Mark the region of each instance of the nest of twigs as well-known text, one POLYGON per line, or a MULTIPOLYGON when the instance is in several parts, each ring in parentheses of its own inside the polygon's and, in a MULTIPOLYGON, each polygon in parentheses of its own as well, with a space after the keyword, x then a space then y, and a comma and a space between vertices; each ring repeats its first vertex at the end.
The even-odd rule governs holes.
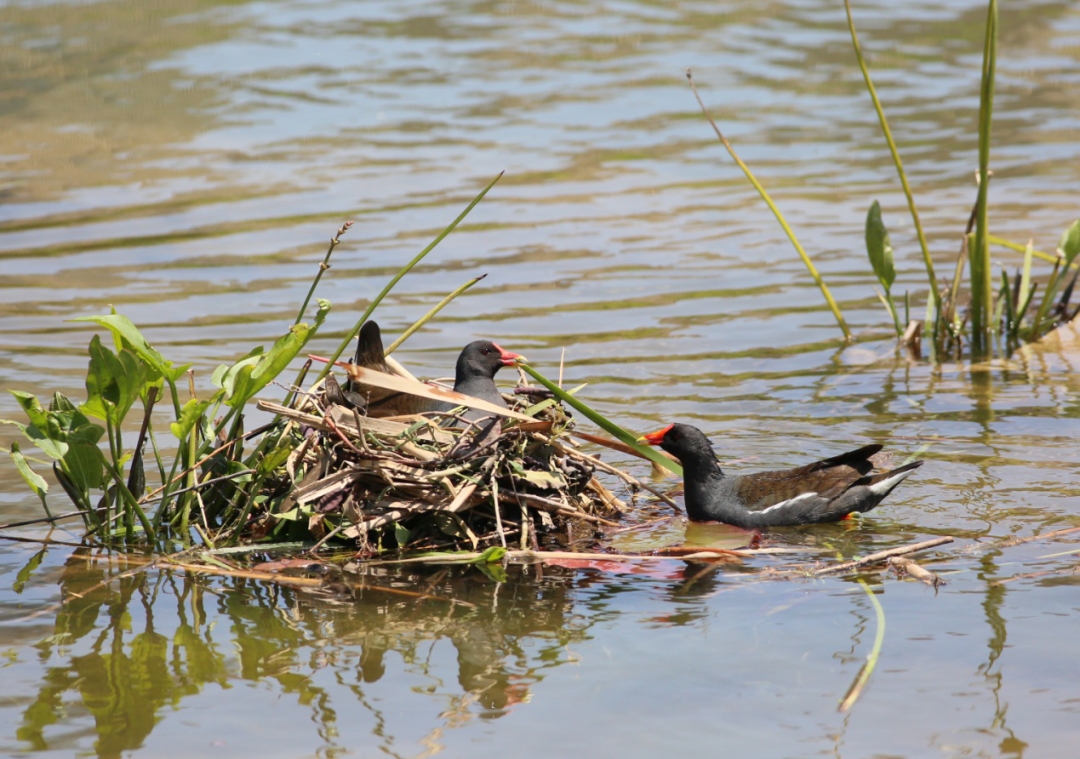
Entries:
POLYGON ((299 394, 289 408, 261 401, 260 407, 285 417, 296 445, 284 466, 289 482, 266 482, 264 493, 289 486, 290 491, 266 517, 268 522, 287 520, 302 522, 312 537, 353 541, 370 552, 407 547, 411 550, 481 549, 492 546, 532 547, 564 545, 621 513, 624 505, 596 477, 596 460, 578 451, 570 433, 574 422, 563 408, 536 388, 520 388, 506 398, 511 409, 532 419, 487 417, 477 422, 464 422, 460 409, 380 418, 367 415, 362 404, 340 403, 342 396, 331 377, 329 383, 299 394))

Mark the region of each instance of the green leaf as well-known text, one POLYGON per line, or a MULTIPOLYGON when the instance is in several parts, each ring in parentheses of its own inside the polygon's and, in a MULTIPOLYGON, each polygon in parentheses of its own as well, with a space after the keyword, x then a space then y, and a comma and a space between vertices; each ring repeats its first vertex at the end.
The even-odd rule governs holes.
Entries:
POLYGON ((320 299, 314 325, 301 324, 293 325, 287 334, 278 339, 268 352, 262 353, 262 348, 257 348, 235 364, 224 371, 220 368, 213 374, 227 394, 226 403, 232 407, 241 406, 277 377, 291 362, 324 322, 330 308, 330 302, 320 299))
POLYGON ((1065 258, 1065 264, 1067 268, 1080 253, 1080 219, 1077 219, 1071 226, 1062 233, 1058 246, 1065 258))
POLYGON ((20 474, 31 489, 40 499, 47 515, 52 516, 45 499, 48 488, 46 480, 32 470, 21 451, 18 443, 13 441, 11 445, 10 454, 20 474))
POLYGON ((26 437, 51 458, 58 461, 63 459, 68 450, 68 445, 65 441, 52 438, 45 434, 35 425, 31 425, 22 429, 26 437))
POLYGON ((204 413, 218 395, 216 392, 211 398, 201 400, 191 399, 183 406, 179 420, 170 424, 170 430, 181 441, 185 440, 204 413))
POLYGON ((294 446, 290 444, 285 444, 276 449, 260 460, 257 466, 258 473, 262 475, 269 475, 276 469, 284 464, 294 449, 294 446))
POLYGON ((190 365, 175 367, 171 361, 165 360, 159 352, 155 350, 130 320, 113 310, 111 315, 102 316, 79 317, 68 321, 75 322, 93 322, 110 330, 114 338, 114 343, 118 351, 128 347, 137 354, 153 371, 150 380, 155 382, 159 376, 165 377, 174 382, 186 372, 190 365))
POLYGON ((92 490, 100 487, 104 479, 105 462, 102 452, 96 445, 84 444, 71 444, 62 460, 74 486, 87 494, 92 490))
POLYGON ((869 258, 876 276, 887 293, 890 291, 896 275, 894 265, 892 248, 888 232, 882 220, 879 202, 875 200, 869 209, 866 220, 865 238, 869 258))
POLYGON ((554 394, 558 399, 575 409, 607 432, 635 450, 643 457, 648 459, 681 476, 683 472, 681 465, 658 453, 650 447, 637 443, 635 436, 607 419, 567 392, 563 390, 549 380, 528 364, 518 364, 521 368, 554 394))
POLYGON ((86 380, 88 400, 81 408, 86 414, 110 421, 118 427, 140 394, 146 381, 146 364, 142 363, 134 352, 126 348, 115 354, 102 344, 99 336, 94 335, 89 346, 90 362, 86 380))
POLYGON ((399 522, 394 522, 394 532, 399 548, 404 548, 407 544, 413 532, 399 522))
POLYGON ((18 390, 9 390, 25 413, 29 419, 31 424, 43 429, 47 428, 48 423, 46 411, 34 395, 18 390))
POLYGON ((479 556, 467 563, 481 564, 484 563, 493 563, 502 561, 506 554, 506 549, 500 546, 492 546, 487 549, 479 556))
POLYGON ((528 470, 523 467, 519 462, 511 461, 510 463, 513 470, 513 477, 519 480, 523 480, 540 489, 559 490, 563 489, 567 487, 567 482, 564 476, 558 473, 546 471, 528 470))

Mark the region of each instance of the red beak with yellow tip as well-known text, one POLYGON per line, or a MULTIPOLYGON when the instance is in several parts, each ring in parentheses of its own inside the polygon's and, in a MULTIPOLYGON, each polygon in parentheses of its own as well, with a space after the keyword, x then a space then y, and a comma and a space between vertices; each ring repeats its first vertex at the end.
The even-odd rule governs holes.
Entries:
POLYGON ((637 438, 636 442, 656 446, 661 444, 667 432, 673 428, 674 424, 671 424, 664 428, 637 438))
POLYGON ((493 343, 491 344, 500 351, 500 359, 503 365, 508 366, 513 366, 520 362, 526 362, 527 360, 524 356, 507 351, 497 344, 493 343))

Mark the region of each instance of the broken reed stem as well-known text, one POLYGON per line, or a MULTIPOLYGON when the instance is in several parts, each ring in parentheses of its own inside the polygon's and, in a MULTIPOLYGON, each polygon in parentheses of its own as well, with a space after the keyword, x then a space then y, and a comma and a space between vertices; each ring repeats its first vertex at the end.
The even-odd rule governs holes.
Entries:
POLYGON ((319 266, 319 270, 310 287, 308 292, 297 314, 294 325, 299 324, 303 317, 310 302, 312 296, 323 275, 330 267, 329 260, 334 250, 340 242, 343 234, 353 225, 354 221, 346 221, 337 231, 335 235, 330 241, 329 246, 324 259, 319 266))
POLYGON ((935 588, 946 583, 936 574, 926 569, 913 560, 902 556, 893 556, 888 559, 888 563, 902 576, 907 575, 930 585, 935 588))
POLYGON ((1063 574, 1071 574, 1080 573, 1080 566, 1075 566, 1065 567, 1037 572, 1015 575, 1004 579, 996 580, 989 584, 993 586, 1001 586, 1018 580, 1031 579, 1047 576, 1063 574))
POLYGON ((1034 536, 1029 536, 1024 538, 1008 539, 997 544, 996 547, 1003 548, 1024 544, 1030 542, 1054 538, 1067 534, 1080 531, 1080 526, 1058 530, 1034 536))
POLYGON ((687 70, 687 78, 704 115, 731 156, 768 206, 784 230, 820 290, 844 335, 845 340, 852 341, 852 335, 844 320, 840 310, 809 256, 801 245, 780 211, 767 192, 748 167, 738 156, 733 147, 723 135, 709 113, 696 88, 690 70, 687 70))
POLYGON ((923 551, 941 545, 953 542, 952 536, 944 536, 915 544, 889 549, 857 559, 819 568, 809 573, 814 576, 821 576, 841 573, 856 569, 875 563, 884 561, 893 556, 898 556, 923 551))
MULTIPOLYGON (((612 561, 685 561, 690 560, 701 561, 749 558, 754 555, 754 551, 726 551, 722 554, 717 552, 725 549, 702 550, 698 552, 677 556, 592 553, 556 551, 510 550, 505 551, 504 558, 509 561, 526 562, 540 562, 554 560, 612 561)), ((470 563, 484 555, 479 552, 462 552, 449 554, 419 556, 393 560, 381 560, 360 562, 366 566, 409 564, 470 563)))

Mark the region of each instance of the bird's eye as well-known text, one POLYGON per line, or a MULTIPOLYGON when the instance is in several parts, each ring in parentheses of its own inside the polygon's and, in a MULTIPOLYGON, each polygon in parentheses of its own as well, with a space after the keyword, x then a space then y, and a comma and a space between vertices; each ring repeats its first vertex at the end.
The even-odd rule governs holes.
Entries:
POLYGON ((489 348, 485 348, 481 351, 484 355, 488 355, 491 353, 491 349, 489 348))

